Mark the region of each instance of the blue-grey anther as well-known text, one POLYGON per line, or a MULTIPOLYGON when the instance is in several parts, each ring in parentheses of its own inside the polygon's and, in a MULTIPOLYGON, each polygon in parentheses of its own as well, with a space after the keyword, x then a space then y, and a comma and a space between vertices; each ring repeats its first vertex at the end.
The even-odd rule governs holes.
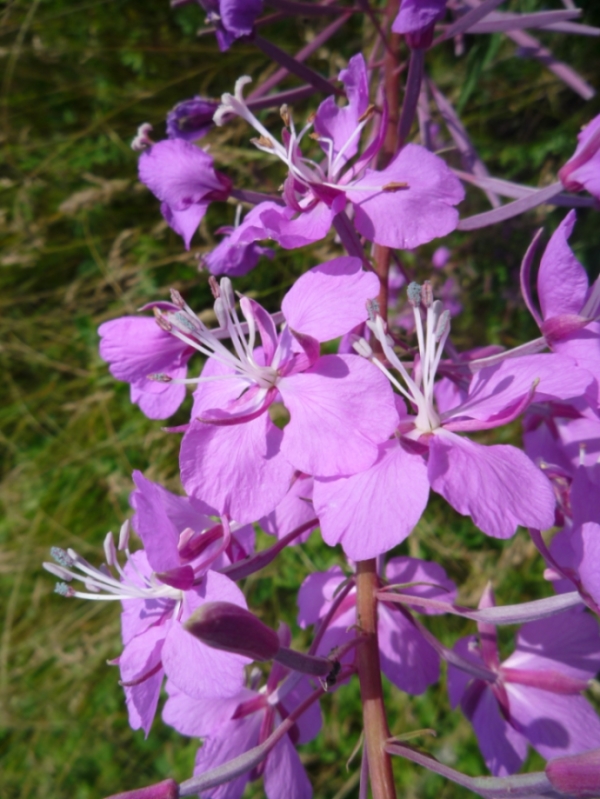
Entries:
POLYGON ((414 307, 419 307, 421 300, 421 286, 415 282, 411 282, 407 288, 408 302, 414 307))
POLYGON ((375 299, 370 299, 366 301, 366 306, 369 320, 373 322, 380 311, 380 307, 379 302, 375 299))
POLYGON ((188 329, 189 331, 194 332, 196 327, 192 321, 184 313, 178 312, 174 315, 174 319, 183 327, 188 329))
POLYGON ((171 382, 173 378, 163 373, 155 373, 147 375, 147 379, 151 380, 156 382, 167 383, 171 382))
POLYGON ((52 558, 60 565, 66 568, 70 568, 74 566, 74 561, 68 554, 65 550, 59 547, 53 546, 50 551, 52 558))
POLYGON ((67 597, 72 593, 72 589, 64 582, 60 582, 55 584, 54 592, 62 596, 67 597))
POLYGON ((435 336, 436 342, 440 341, 447 331, 450 325, 450 313, 448 310, 444 310, 441 314, 438 320, 435 332, 435 336))

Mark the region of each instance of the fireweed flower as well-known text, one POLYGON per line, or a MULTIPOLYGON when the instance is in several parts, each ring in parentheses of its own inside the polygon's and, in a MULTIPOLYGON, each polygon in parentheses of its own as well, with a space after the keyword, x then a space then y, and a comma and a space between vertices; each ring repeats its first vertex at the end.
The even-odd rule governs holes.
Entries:
MULTIPOLYGON (((450 664, 448 688, 452 707, 459 705, 473 725, 481 751, 488 767, 495 776, 503 776, 517 772, 526 757, 528 742, 547 760, 563 755, 575 754, 600 746, 600 721, 592 707, 581 694, 600 668, 600 637, 596 620, 589 614, 576 610, 523 625, 518 633, 515 651, 504 662, 500 661, 495 627, 479 624, 479 643, 473 635, 460 640, 453 648, 465 659, 484 665, 497 676, 492 683, 473 677, 450 664)), ((494 604, 492 593, 487 590, 480 606, 488 607, 494 604)))
POLYGON ((355 560, 381 555, 404 539, 416 524, 427 503, 430 486, 463 515, 470 515, 477 526, 491 537, 509 538, 519 525, 545 529, 554 523, 554 495, 549 481, 522 451, 507 445, 484 446, 456 433, 490 429, 510 422, 517 418, 533 400, 565 398, 584 394, 594 383, 592 376, 565 356, 552 354, 514 357, 479 370, 472 378, 466 391, 459 390, 448 378, 436 385, 435 379, 449 331, 449 315, 433 297, 429 285, 410 284, 409 293, 414 309, 419 355, 410 374, 393 349, 381 317, 367 324, 381 345, 389 364, 401 375, 402 383, 377 359, 364 339, 354 346, 389 378, 414 414, 402 410, 396 438, 381 444, 377 461, 369 470, 344 478, 316 479, 313 497, 325 541, 332 545, 341 542, 347 555, 355 560), (425 306, 426 320, 424 328, 420 308, 421 303, 425 306))
POLYGON ((222 328, 228 330, 235 350, 231 352, 185 308, 178 313, 165 312, 164 323, 175 336, 209 357, 199 378, 187 381, 199 384, 194 394, 193 419, 184 437, 181 450, 181 475, 186 491, 240 522, 250 522, 272 511, 285 495, 296 470, 308 475, 346 475, 368 467, 377 458, 378 444, 390 436, 399 421, 390 386, 372 365, 355 355, 320 355, 319 342, 335 339, 367 318, 366 302, 377 294, 378 280, 374 274, 362 272, 359 259, 342 257, 318 266, 303 275, 286 295, 281 306, 285 323, 279 335, 271 316, 256 302, 243 296, 239 303, 248 328, 245 334, 238 316, 230 280, 222 278, 214 308, 222 328), (274 425, 267 410, 277 399, 283 402, 291 418, 283 430, 274 425), (258 332, 262 343, 260 350, 255 344, 258 332))
MULTIPOLYGON (((439 656, 414 624, 409 612, 391 603, 378 601, 378 636, 382 671, 391 682, 404 692, 418 696, 439 679, 439 656)), ((453 602, 456 597, 456 588, 440 565, 408 557, 393 558, 386 564, 384 584, 403 584, 401 591, 406 594, 453 602)), ((303 628, 323 622, 346 578, 340 567, 335 566, 325 572, 315 572, 305 579, 298 594, 298 623, 303 628)), ((317 627, 318 634, 323 634, 316 653, 326 656, 356 635, 356 589, 352 588, 337 607, 324 632, 317 627)), ((351 660, 353 652, 348 652, 341 661, 351 660)))
POLYGON ((374 108, 369 105, 366 64, 360 53, 351 59, 347 68, 339 74, 350 102, 341 109, 331 97, 323 102, 312 119, 298 133, 287 107, 281 109, 285 127, 280 143, 253 114, 243 98, 242 89, 251 79, 244 76, 237 81, 234 94, 223 94, 222 104, 215 114, 215 123, 220 124, 232 114, 242 117, 260 134, 253 142, 258 149, 280 159, 288 169, 282 196, 284 206, 266 202, 255 209, 264 229, 256 238, 272 238, 285 248, 291 249, 322 239, 329 231, 335 216, 350 205, 357 231, 369 240, 391 247, 411 248, 454 230, 459 216, 454 206, 465 197, 461 184, 442 160, 422 147, 411 144, 405 146, 385 169, 378 171, 367 167, 382 146, 386 123, 385 114, 373 140, 362 155, 350 166, 350 161, 357 155, 362 132, 374 115, 374 108), (305 138, 316 139, 325 153, 325 158, 319 162, 303 155, 300 146, 305 138))
MULTIPOLYGON (((206 739, 196 755, 194 775, 199 775, 228 761, 263 742, 286 716, 311 694, 308 679, 294 680, 292 689, 286 692, 286 669, 275 662, 265 685, 257 690, 257 677, 252 678, 253 688, 243 688, 237 696, 223 700, 198 700, 185 695, 169 682, 167 686, 169 697, 163 710, 163 720, 184 735, 206 739)), ((248 780, 264 776, 264 789, 268 799, 310 799, 312 792, 309 780, 297 754, 295 746, 312 740, 320 731, 321 719, 318 704, 313 704, 302 714, 290 732, 282 737, 258 768, 216 788, 202 791, 202 795, 214 799, 237 799, 241 797, 248 780)), ((289 630, 283 625, 279 635, 282 645, 289 646, 290 639, 289 630)))
MULTIPOLYGON (((192 545, 193 530, 187 527, 177 537, 173 520, 178 512, 198 525, 198 515, 191 506, 171 508, 171 516, 157 514, 154 525, 145 517, 148 509, 141 506, 152 498, 154 484, 138 478, 139 488, 133 501, 137 508, 137 524, 142 533, 145 550, 129 551, 130 526, 124 523, 116 548, 111 533, 107 535, 104 546, 106 561, 100 568, 95 568, 72 549, 65 550, 55 547, 51 550, 55 563, 45 563, 44 567, 63 581, 57 584, 56 592, 64 596, 103 601, 117 600, 123 602, 122 627, 123 653, 113 662, 119 665, 132 729, 142 729, 148 734, 155 714, 161 687, 165 674, 182 690, 194 697, 221 697, 234 695, 241 688, 246 658, 207 647, 184 630, 182 624, 203 602, 226 601, 247 607, 242 593, 232 581, 209 568, 227 547, 230 539, 229 523, 224 518, 221 546, 206 558, 206 548, 192 545), (85 590, 77 590, 71 584, 74 580, 83 582, 85 590), (119 563, 118 551, 123 552, 127 558, 124 567, 119 563), (187 554, 197 555, 191 561, 187 554)), ((209 545, 216 537, 207 532, 209 545)))
POLYGON ((251 35, 256 17, 261 13, 263 4, 262 0, 197 0, 207 13, 207 22, 215 26, 217 42, 221 51, 226 51, 237 38, 251 35))

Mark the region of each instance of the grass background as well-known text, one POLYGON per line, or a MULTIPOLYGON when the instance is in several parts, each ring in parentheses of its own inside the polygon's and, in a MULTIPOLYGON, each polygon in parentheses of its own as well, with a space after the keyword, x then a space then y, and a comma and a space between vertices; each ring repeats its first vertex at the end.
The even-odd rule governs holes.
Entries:
MULTIPOLYGON (((210 305, 205 279, 198 276, 195 253, 184 253, 180 239, 161 221, 156 200, 136 179, 136 158, 128 145, 139 123, 150 121, 161 138, 165 114, 177 101, 196 93, 218 96, 244 72, 258 79, 274 67, 248 45, 238 44, 223 58, 209 37, 196 37, 204 15, 195 4, 172 12, 165 0, 9 0, 0 11, 0 198, 0 454, 0 613, 0 796, 4 799, 91 799, 172 776, 181 780, 190 774, 197 745, 156 721, 149 738, 129 729, 116 670, 105 663, 119 653, 118 607, 66 600, 52 594, 53 579, 40 569, 51 545, 72 546, 93 562, 100 561, 102 537, 126 517, 134 467, 178 492, 178 437, 166 435, 129 403, 127 386, 115 382, 97 355, 97 326, 177 287, 198 311, 210 305)), ((550 182, 573 149, 578 127, 600 111, 598 98, 585 103, 536 62, 515 57, 515 48, 502 36, 467 37, 465 55, 456 57, 450 44, 431 54, 429 69, 462 110, 463 118, 493 174, 539 185, 550 182)), ((492 230, 450 237, 465 312, 453 324, 459 348, 490 342, 513 345, 536 333, 518 295, 517 267, 534 230, 543 223, 550 232, 564 214, 544 208, 492 230)), ((507 543, 489 540, 434 497, 420 525, 400 551, 438 560, 461 585, 461 600, 475 603, 485 579, 493 579, 500 602, 513 602, 550 593, 541 578, 542 564, 523 532, 507 543)), ((358 759, 345 769, 360 734, 360 704, 355 683, 325 699, 327 722, 318 740, 303 754, 318 798, 357 796, 358 759)), ((440 759, 473 774, 485 772, 469 725, 449 709, 443 683, 414 699, 388 688, 391 728, 396 733, 433 726, 439 737, 422 741, 440 759)), ((293 548, 245 585, 250 603, 270 622, 281 617, 293 624, 296 592, 308 570, 326 568, 340 558, 314 535, 305 548, 293 548)), ((274 309, 298 273, 338 252, 330 240, 294 253, 282 252, 236 284, 274 309)), ((216 162, 246 187, 276 190, 282 175, 247 146, 248 130, 235 124, 209 137, 216 162)), ((546 34, 539 36, 595 86, 600 88, 599 40, 546 34)), ((365 42, 369 32, 358 18, 316 54, 309 63, 331 78, 365 42)), ((396 763, 401 796, 456 798, 466 793, 406 763, 396 763)), ((600 266, 598 211, 581 212, 572 243, 594 277, 600 266)), ((292 53, 309 40, 321 23, 294 20, 278 27, 277 41, 292 53)), ((197 253, 214 244, 213 229, 232 220, 234 208, 222 205, 212 208, 195 241, 197 253)), ((472 629, 457 619, 432 620, 431 628, 449 643, 472 629)), ((432 246, 404 258, 417 277, 427 277, 432 246)), ((519 11, 563 7, 559 2, 510 2, 519 11)), ((599 4, 584 0, 584 22, 600 25, 599 4)), ((480 197, 472 192, 462 214, 485 208, 480 197)), ((499 433, 501 440, 516 440, 520 431, 516 425, 499 433)), ((300 118, 319 101, 315 97, 294 112, 300 118)), ((503 645, 510 647, 511 631, 503 631, 503 645)), ((259 784, 248 795, 262 796, 259 784)))

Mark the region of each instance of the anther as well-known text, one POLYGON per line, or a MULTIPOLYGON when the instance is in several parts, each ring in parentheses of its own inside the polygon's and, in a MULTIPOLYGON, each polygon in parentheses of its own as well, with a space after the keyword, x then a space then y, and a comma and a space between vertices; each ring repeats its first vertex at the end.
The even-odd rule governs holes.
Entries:
POLYGON ((291 119, 288 104, 283 104, 280 109, 280 115, 286 127, 289 128, 291 119))
POLYGON ((421 291, 421 300, 425 308, 429 308, 433 305, 434 299, 432 286, 430 281, 426 280, 423 285, 421 291))
POLYGON ((172 377, 164 373, 153 373, 146 376, 149 380, 156 382, 164 383, 168 383, 172 381, 172 377))
POLYGON ((382 189, 383 191, 390 192, 410 188, 409 184, 404 181, 398 181, 396 182, 391 182, 383 186, 382 189))
POLYGON ((156 306, 153 310, 156 322, 160 328, 166 332, 171 332, 173 328, 171 323, 167 319, 164 315, 156 306))
POLYGON ((72 597, 75 593, 74 589, 69 586, 65 582, 61 583, 58 583, 55 585, 54 592, 62 596, 67 597, 72 597))
POLYGON ((408 301, 410 305, 414 308, 419 307, 421 300, 421 296, 422 290, 420 285, 415 282, 411 282, 407 288, 408 301))
POLYGON ((118 546, 118 550, 123 551, 127 549, 129 544, 129 540, 131 531, 131 524, 129 519, 126 519, 121 526, 119 534, 118 546))
POLYGON ((374 322, 377 316, 380 312, 380 307, 379 303, 377 299, 368 299, 366 302, 366 306, 369 320, 374 322))
POLYGON ((373 115, 377 107, 373 104, 369 104, 369 105, 363 113, 363 114, 358 117, 358 123, 362 122, 373 116, 373 115))
POLYGON ((218 299, 220 296, 220 290, 218 282, 215 277, 211 275, 208 281, 210 289, 214 299, 218 299))
POLYGON ((444 310, 440 316, 435 330, 435 337, 436 343, 440 341, 442 337, 446 334, 450 324, 450 313, 448 310, 444 310))
POLYGON ((74 566, 75 561, 69 555, 65 550, 59 547, 53 546, 50 551, 52 557, 57 563, 65 568, 70 568, 74 566))
POLYGON ((173 288, 170 289, 170 294, 172 301, 178 308, 183 309, 185 308, 185 302, 182 297, 179 291, 173 288))
POLYGON ((268 149, 274 149, 273 141, 262 135, 257 138, 257 137, 250 139, 251 143, 258 147, 264 147, 268 149))

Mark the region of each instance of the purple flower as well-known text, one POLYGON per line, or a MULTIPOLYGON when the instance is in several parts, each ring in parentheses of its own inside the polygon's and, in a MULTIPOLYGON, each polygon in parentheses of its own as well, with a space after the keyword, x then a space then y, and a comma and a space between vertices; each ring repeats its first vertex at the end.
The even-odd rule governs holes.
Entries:
POLYGON ((514 421, 533 400, 562 399, 584 394, 594 384, 592 376, 565 356, 552 354, 514 357, 479 370, 471 379, 467 391, 449 390, 450 380, 441 381, 439 391, 434 381, 449 330, 449 313, 429 297, 430 289, 425 285, 426 326, 424 330, 420 312, 421 288, 411 283, 420 357, 411 375, 395 353, 381 318, 367 324, 381 345, 388 362, 402 375, 402 382, 397 381, 380 361, 373 357, 371 348, 363 339, 354 346, 391 379, 416 415, 403 411, 397 437, 380 445, 377 461, 367 470, 343 477, 316 477, 314 489, 314 507, 321 522, 323 539, 332 546, 340 542, 351 559, 363 559, 382 554, 402 541, 412 530, 427 504, 430 486, 463 515, 470 515, 476 525, 490 536, 509 538, 519 525, 544 529, 553 525, 555 500, 550 482, 522 451, 507 445, 484 446, 456 433, 490 429, 514 421), (398 492, 399 484, 407 489, 398 492))
MULTIPOLYGON (((278 664, 274 664, 266 684, 261 691, 245 689, 229 700, 199 700, 186 695, 169 682, 167 686, 169 697, 163 711, 163 720, 186 736, 201 737, 205 739, 196 756, 194 774, 199 775, 236 757, 257 746, 267 738, 285 717, 310 695, 311 690, 306 678, 297 679, 296 675, 284 679, 288 672, 278 664)), ((294 745, 306 743, 318 734, 321 724, 320 712, 317 704, 310 706, 300 717, 290 732, 282 737, 255 771, 245 773, 215 788, 202 791, 202 795, 214 799, 240 799, 248 780, 264 775, 264 789, 268 799, 310 799, 313 792, 294 745)), ((289 632, 284 625, 279 635, 283 645, 289 645, 289 632)))
POLYGON ((463 188, 448 166, 439 158, 420 146, 409 144, 402 149, 385 169, 378 171, 368 167, 382 145, 386 126, 385 112, 375 138, 361 156, 350 166, 350 161, 357 155, 362 131, 373 117, 373 110, 369 103, 366 65, 361 54, 353 57, 340 75, 349 97, 348 105, 341 108, 329 97, 320 105, 314 118, 298 133, 289 112, 284 113, 285 128, 282 143, 276 140, 252 113, 242 95, 243 86, 251 79, 244 77, 237 80, 234 95, 224 94, 214 120, 220 124, 232 114, 242 116, 261 136, 253 142, 257 148, 280 159, 289 170, 283 191, 284 206, 271 203, 257 205, 255 216, 262 226, 262 232, 254 232, 255 238, 272 238, 285 248, 292 249, 322 239, 330 229, 335 216, 349 206, 358 232, 369 240, 391 247, 412 248, 455 230, 459 215, 454 206, 464 198, 463 188), (313 125, 325 157, 320 163, 301 154, 300 145, 313 125))
MULTIPOLYGON (((120 600, 123 606, 122 619, 123 652, 114 662, 119 665, 132 729, 142 729, 148 734, 155 714, 164 674, 182 690, 196 698, 232 696, 241 686, 246 658, 207 647, 184 630, 182 625, 191 614, 206 602, 225 601, 247 607, 243 594, 229 578, 210 570, 229 549, 231 536, 227 520, 216 526, 188 498, 176 496, 146 479, 139 473, 134 473, 137 489, 130 498, 136 511, 134 522, 146 549, 129 552, 129 523, 122 527, 118 548, 126 553, 127 563, 121 568, 111 534, 107 536, 105 543, 106 565, 97 570, 72 550, 53 548, 52 555, 58 564, 44 564, 47 569, 66 582, 57 584, 57 592, 65 596, 97 600, 120 600), (74 580, 83 580, 86 591, 79 591, 67 584, 74 580)), ((241 530, 241 540, 250 544, 248 531, 241 530)))
POLYGON ((586 190, 600 200, 600 115, 598 115, 585 126, 578 136, 578 145, 573 155, 560 170, 558 174, 559 178, 568 191, 581 191, 586 190))
POLYGON ((196 96, 178 103, 167 115, 167 135, 169 139, 183 139, 189 141, 195 141, 204 136, 214 125, 213 116, 218 107, 218 102, 200 96, 196 96))
MULTIPOLYGON (((495 628, 490 625, 479 625, 480 643, 472 636, 461 639, 453 649, 466 660, 487 667, 491 673, 489 681, 471 677, 468 672, 449 665, 449 693, 452 707, 460 706, 473 725, 486 764, 496 777, 516 773, 524 761, 528 742, 547 760, 563 755, 577 754, 600 745, 600 719, 581 693, 600 668, 600 637, 596 621, 591 615, 576 610, 524 625, 518 633, 515 651, 506 661, 500 663, 495 628)), ((482 601, 485 607, 494 603, 488 592, 482 601)))
POLYGON ((430 46, 433 38, 433 31, 435 23, 444 16, 447 0, 403 0, 398 14, 392 25, 392 32, 406 34, 407 42, 411 48, 426 48, 430 46))
POLYGON ((535 308, 530 288, 529 271, 530 258, 526 257, 523 263, 521 281, 526 302, 548 345, 553 350, 573 357, 579 365, 587 369, 594 375, 600 374, 600 315, 600 278, 590 288, 587 273, 575 256, 568 244, 576 219, 575 211, 570 211, 552 236, 542 257, 537 280, 537 289, 541 310, 541 316, 535 308))
MULTIPOLYGON (((418 696, 439 679, 439 657, 415 625, 409 612, 392 603, 380 601, 378 605, 378 632, 382 670, 388 679, 404 692, 418 696)), ((456 589, 441 567, 436 564, 408 557, 392 558, 385 567, 385 578, 388 583, 398 584, 415 583, 401 589, 402 593, 453 602, 456 596, 456 589)), ((341 569, 336 566, 325 572, 315 572, 306 578, 298 594, 298 622, 302 628, 321 623, 330 611, 342 584, 346 579, 341 569)), ((356 590, 354 587, 343 599, 332 616, 325 631, 317 627, 318 634, 322 636, 317 652, 326 656, 356 635, 356 590)), ((351 661, 351 651, 343 657, 342 662, 351 661)))
POLYGON ((190 249, 190 242, 211 201, 228 199, 232 186, 230 179, 214 169, 213 160, 205 151, 185 140, 179 138, 160 141, 152 146, 139 157, 139 178, 155 195, 161 202, 161 211, 167 222, 184 240, 186 249, 190 249))
POLYGON ((377 294, 378 280, 374 274, 362 272, 360 260, 343 256, 306 272, 286 295, 281 307, 286 324, 279 335, 271 317, 255 302, 243 296, 239 304, 247 322, 248 340, 235 311, 235 300, 229 279, 223 278, 215 309, 221 324, 229 330, 236 354, 229 352, 195 317, 183 318, 182 314, 165 314, 174 333, 209 356, 194 396, 193 420, 182 442, 181 457, 182 480, 188 491, 241 522, 249 522, 271 512, 287 492, 294 472, 327 475, 348 474, 367 467, 377 458, 377 445, 392 433, 398 419, 392 392, 373 366, 354 355, 319 355, 319 343, 340 336, 367 318, 366 301, 377 294), (266 411, 277 400, 283 402, 291 418, 283 431, 275 426, 266 411), (261 349, 254 348, 257 331, 262 341, 261 349))
POLYGON ((216 35, 220 50, 224 51, 228 49, 236 38, 251 35, 256 18, 262 11, 262 0, 198 0, 199 4, 206 10, 208 23, 216 26, 216 35))

